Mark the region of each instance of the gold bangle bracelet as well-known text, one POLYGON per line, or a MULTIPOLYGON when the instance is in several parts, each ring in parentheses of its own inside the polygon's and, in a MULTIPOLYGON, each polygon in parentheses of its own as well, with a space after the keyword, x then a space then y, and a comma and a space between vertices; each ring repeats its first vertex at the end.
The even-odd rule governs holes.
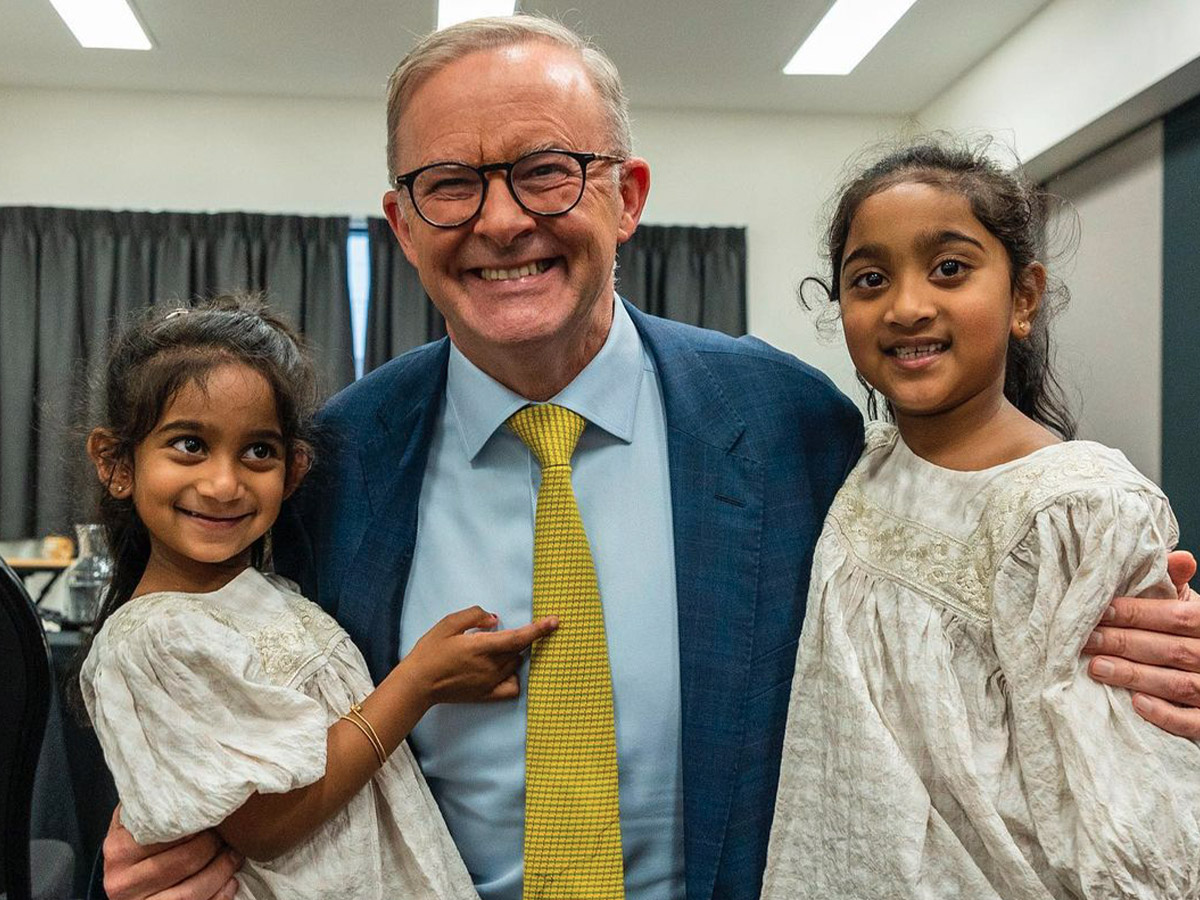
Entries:
POLYGON ((340 715, 339 719, 348 721, 356 726, 363 734, 371 745, 376 754, 381 766, 386 765, 387 756, 382 743, 368 721, 362 716, 361 707, 355 703, 346 714, 340 715))
POLYGON ((349 722, 359 729, 371 745, 373 750, 380 759, 381 766, 384 761, 378 747, 376 747, 369 734, 363 725, 355 719, 345 714, 339 716, 339 719, 349 722))
POLYGON ((383 743, 371 723, 363 713, 361 703, 354 703, 348 712, 358 721, 365 726, 376 749, 382 760, 386 760, 388 753, 385 751, 383 743))

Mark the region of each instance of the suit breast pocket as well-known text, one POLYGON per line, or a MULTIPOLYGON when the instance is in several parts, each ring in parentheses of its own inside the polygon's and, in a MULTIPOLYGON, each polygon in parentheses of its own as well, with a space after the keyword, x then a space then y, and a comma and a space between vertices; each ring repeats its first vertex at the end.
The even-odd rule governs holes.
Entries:
POLYGON ((752 702, 783 687, 790 687, 794 672, 798 642, 797 638, 765 653, 752 661, 748 686, 748 700, 752 702))

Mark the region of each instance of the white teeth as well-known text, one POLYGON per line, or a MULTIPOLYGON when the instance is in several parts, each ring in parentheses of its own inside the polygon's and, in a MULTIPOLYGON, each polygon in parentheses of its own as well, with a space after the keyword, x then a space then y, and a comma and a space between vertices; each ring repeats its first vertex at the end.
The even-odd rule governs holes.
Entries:
POLYGON ((491 281, 508 280, 538 274, 545 271, 550 265, 549 261, 539 260, 517 268, 507 269, 481 268, 480 275, 482 279, 491 281))
POLYGON ((893 352, 896 357, 900 359, 913 359, 931 355, 940 352, 945 349, 946 344, 942 343, 935 343, 926 345, 893 348, 893 352))

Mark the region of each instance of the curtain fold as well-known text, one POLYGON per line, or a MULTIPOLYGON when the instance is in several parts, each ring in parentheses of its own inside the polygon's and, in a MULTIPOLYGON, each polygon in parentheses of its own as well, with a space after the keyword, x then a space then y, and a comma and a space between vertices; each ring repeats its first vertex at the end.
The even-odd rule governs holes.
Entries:
MULTIPOLYGON (((744 228, 641 225, 631 240, 618 249, 617 290, 623 297, 649 313, 739 336, 746 332, 746 234, 744 228)), ((371 278, 365 370, 369 371, 395 356, 445 334, 444 321, 424 291, 414 268, 407 262, 385 219, 371 218, 367 223, 371 265, 371 278)))
POLYGON ((414 268, 405 257, 386 219, 369 217, 367 226, 370 266, 370 280, 364 372, 368 372, 408 350, 446 335, 444 319, 429 299, 414 268))
POLYGON ((643 226, 637 229, 631 239, 618 249, 617 291, 638 308, 655 315, 739 336, 747 331, 747 298, 746 277, 747 255, 746 230, 740 227, 643 226))
POLYGON ((346 267, 347 219, 229 213, 211 214, 123 212, 0 206, 0 540, 66 530, 72 522, 92 518, 93 491, 84 461, 82 440, 87 424, 94 422, 90 386, 99 382, 111 337, 135 311, 159 301, 192 299, 230 290, 264 291, 272 306, 289 317, 311 342, 323 390, 330 393, 354 380, 353 355, 346 267))

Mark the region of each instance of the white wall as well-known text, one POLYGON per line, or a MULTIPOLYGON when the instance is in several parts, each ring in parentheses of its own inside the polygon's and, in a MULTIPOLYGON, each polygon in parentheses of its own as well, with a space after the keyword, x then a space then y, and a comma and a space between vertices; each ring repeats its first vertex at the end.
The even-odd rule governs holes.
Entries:
POLYGON ((987 130, 1011 143, 1038 177, 1050 176, 1156 118, 1200 90, 1200 3, 1195 0, 1054 0, 918 114, 919 121, 928 128, 987 130))
POLYGON ((0 203, 94 208, 186 211, 242 210, 275 213, 381 215, 380 199, 386 187, 381 104, 360 101, 0 88, 0 203))
POLYGON ((652 162, 652 188, 645 221, 662 224, 747 225, 749 265, 749 331, 771 343, 792 352, 826 372, 856 401, 863 399, 839 334, 822 341, 814 327, 813 315, 800 308, 795 291, 804 276, 825 273, 818 252, 825 223, 823 213, 849 158, 902 126, 901 120, 854 117, 803 117, 643 111, 634 116, 638 151, 652 162))
POLYGON ((1049 182, 1049 190, 1072 203, 1080 218, 1081 230, 1075 262, 1063 273, 1072 293, 1070 305, 1055 327, 1065 381, 1083 399, 1072 404, 1080 414, 1080 436, 1120 448, 1143 473, 1157 481, 1161 476, 1162 252, 1163 165, 1161 123, 1156 122, 1049 182))
MULTIPOLYGON (((327 100, 0 88, 0 204, 189 211, 244 210, 276 213, 381 215, 379 203, 384 187, 382 105, 373 101, 327 100)), ((657 224, 739 225, 749 228, 749 330, 827 370, 854 397, 858 394, 841 344, 819 344, 809 317, 796 305, 794 289, 801 278, 818 270, 819 210, 830 194, 847 157, 901 125, 896 119, 684 112, 643 109, 633 111, 637 152, 652 162, 652 188, 645 221, 657 224)))

